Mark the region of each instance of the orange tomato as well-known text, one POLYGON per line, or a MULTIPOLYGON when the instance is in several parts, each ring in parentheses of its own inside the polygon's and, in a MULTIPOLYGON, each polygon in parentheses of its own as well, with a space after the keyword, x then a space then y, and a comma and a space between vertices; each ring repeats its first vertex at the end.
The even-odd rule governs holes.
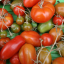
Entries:
POLYGON ((54 7, 51 3, 47 2, 44 1, 41 9, 39 5, 41 2, 37 3, 36 5, 32 7, 31 13, 31 17, 35 22, 39 23, 43 23, 49 21, 51 19, 55 12, 55 8, 54 7))
POLYGON ((56 28, 54 28, 49 31, 49 34, 51 34, 53 38, 53 42, 55 42, 57 35, 58 35, 58 37, 56 42, 59 41, 61 39, 61 37, 63 35, 63 31, 62 30, 60 31, 60 28, 57 28, 57 31, 56 31, 56 28), (59 32, 59 35, 58 35, 59 32), (60 31, 60 32, 59 31, 60 31))

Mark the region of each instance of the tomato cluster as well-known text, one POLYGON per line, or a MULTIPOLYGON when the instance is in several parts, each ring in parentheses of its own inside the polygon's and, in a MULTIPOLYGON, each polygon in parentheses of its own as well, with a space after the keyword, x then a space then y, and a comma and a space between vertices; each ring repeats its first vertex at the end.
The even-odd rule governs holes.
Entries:
POLYGON ((4 7, 2 8, 0 8, 0 64, 6 64, 9 59, 9 63, 14 64, 52 64, 50 63, 55 64, 64 64, 64 57, 63 59, 64 55, 64 17, 63 13, 64 15, 63 9, 64 11, 64 3, 56 3, 57 0, 2 0, 0 5, 4 7), (52 57, 51 53, 55 51, 54 50, 58 52, 56 53, 60 55, 56 58, 55 57, 52 61, 52 57), (6 8, 5 10, 5 6, 6 6, 8 5, 10 6, 10 10, 9 12, 6 8), (14 17, 15 16, 17 17, 14 17))

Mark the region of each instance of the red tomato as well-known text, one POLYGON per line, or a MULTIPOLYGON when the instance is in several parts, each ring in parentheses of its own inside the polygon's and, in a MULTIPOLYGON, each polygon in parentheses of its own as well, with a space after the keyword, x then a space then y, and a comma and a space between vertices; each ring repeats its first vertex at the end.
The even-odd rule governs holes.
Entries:
POLYGON ((10 63, 13 64, 20 64, 19 56, 17 52, 15 55, 10 58, 10 63))
POLYGON ((10 41, 10 38, 8 37, 4 38, 1 38, 0 41, 0 47, 3 47, 6 43, 10 41))
POLYGON ((56 2, 56 0, 43 0, 51 3, 54 5, 56 2))
POLYGON ((12 57, 12 56, 18 52, 21 47, 21 46, 25 44, 25 40, 19 35, 17 36, 11 40, 6 44, 4 46, 1 50, 1 58, 4 59, 8 59, 12 57))
MULTIPOLYGON (((33 8, 31 10, 31 16, 34 21, 38 23, 43 23, 49 21, 51 19, 55 12, 55 8, 54 7, 51 3, 47 2, 44 1, 42 6, 41 9, 38 2, 34 7, 33 5, 33 8)), ((40 3, 41 3, 41 2, 40 1, 40 3)))
POLYGON ((56 42, 58 42, 61 39, 61 37, 63 35, 63 31, 62 30, 60 31, 60 28, 57 28, 57 31, 56 31, 56 28, 54 28, 49 31, 49 34, 51 34, 53 38, 53 42, 55 42, 57 35, 58 35, 58 37, 56 42), (59 33, 59 35, 58 34, 59 33), (60 32, 59 31, 60 31, 60 32))
POLYGON ((63 17, 60 15, 55 15, 53 18, 53 23, 56 24, 61 25, 62 23, 63 17))
POLYGON ((0 16, 6 14, 4 13, 8 13, 8 11, 6 9, 2 8, 0 8, 0 16), (2 12, 3 10, 3 14, 2 12))
POLYGON ((0 60, 0 64, 6 64, 6 61, 2 60, 0 60))
POLYGON ((13 18, 11 14, 10 13, 6 13, 8 14, 4 17, 6 19, 3 19, 3 22, 1 18, 0 20, 0 31, 2 27, 3 30, 6 30, 8 26, 9 28, 11 26, 13 22, 13 18))
POLYGON ((14 7, 13 11, 16 15, 20 15, 18 14, 22 15, 20 16, 24 15, 25 10, 24 7, 20 6, 16 6, 17 7, 14 7))
POLYGON ((25 7, 33 7, 36 3, 40 1, 41 0, 23 0, 23 3, 25 7))
POLYGON ((64 57, 59 57, 57 58, 52 61, 52 64, 64 64, 64 57))
POLYGON ((29 44, 26 44, 22 46, 19 52, 19 57, 21 64, 34 64, 34 62, 36 59, 36 51, 33 45, 29 44))
POLYGON ((25 39, 26 43, 32 44, 34 46, 41 46, 40 40, 38 39, 40 39, 40 35, 38 33, 34 31, 23 31, 20 35, 25 39))
POLYGON ((42 45, 47 46, 49 46, 53 44, 53 39, 51 35, 47 33, 45 33, 41 35, 41 39, 43 40, 42 45))

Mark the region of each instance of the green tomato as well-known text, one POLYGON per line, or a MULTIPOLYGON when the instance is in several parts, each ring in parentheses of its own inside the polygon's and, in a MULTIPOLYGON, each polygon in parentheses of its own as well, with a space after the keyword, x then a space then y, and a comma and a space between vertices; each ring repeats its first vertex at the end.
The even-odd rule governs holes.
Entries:
POLYGON ((37 23, 35 22, 33 22, 31 23, 33 28, 37 27, 37 23))
POLYGON ((44 33, 48 31, 52 28, 53 28, 54 24, 53 26, 53 23, 51 18, 50 20, 44 23, 40 23, 37 28, 37 29, 40 33, 44 33))

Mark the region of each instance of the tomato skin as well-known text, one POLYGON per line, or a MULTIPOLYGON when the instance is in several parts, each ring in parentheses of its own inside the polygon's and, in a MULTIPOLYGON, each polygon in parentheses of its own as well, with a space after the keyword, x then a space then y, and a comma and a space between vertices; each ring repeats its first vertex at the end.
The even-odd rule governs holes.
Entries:
POLYGON ((17 52, 15 55, 10 58, 10 63, 13 64, 20 64, 19 56, 17 52))
POLYGON ((43 0, 49 2, 54 5, 56 2, 56 0, 43 0))
POLYGON ((62 2, 63 3, 59 3, 55 5, 55 14, 58 14, 64 17, 64 3, 62 2))
POLYGON ((10 27, 12 25, 13 22, 13 16, 10 13, 7 13, 7 15, 4 17, 5 19, 3 19, 3 22, 2 19, 0 20, 0 31, 2 27, 3 30, 6 30, 7 29, 7 27, 10 27), (6 21, 5 20, 6 19, 6 21), (3 23, 4 22, 4 24, 3 23), (4 24, 6 24, 4 25, 4 24), (7 25, 5 26, 5 25, 7 25), (8 26, 6 27, 6 26, 8 26), (2 25, 3 25, 3 26, 2 25))
POLYGON ((54 28, 50 30, 49 33, 50 34, 51 34, 53 38, 53 42, 55 42, 57 35, 58 32, 59 33, 59 34, 59 35, 56 42, 57 42, 62 38, 59 38, 63 35, 63 31, 61 30, 61 32, 60 29, 61 28, 57 28, 57 33, 56 30, 56 28, 54 28), (60 33, 59 32, 59 30, 60 32, 60 33))
POLYGON ((53 17, 53 22, 55 24, 61 25, 62 24, 63 17, 61 15, 56 15, 53 17), (59 16, 60 16, 60 17, 59 16), (61 17, 61 18, 60 17, 61 17))
POLYGON ((45 33, 41 35, 41 39, 43 40, 42 45, 47 46, 49 46, 53 44, 53 38, 49 33, 45 33))
POLYGON ((40 40, 38 39, 40 39, 40 35, 38 33, 34 31, 23 31, 20 35, 25 39, 26 43, 32 44, 34 46, 41 46, 40 40))
POLYGON ((0 47, 3 47, 6 43, 10 41, 10 38, 8 37, 4 38, 1 38, 0 41, 0 47))
POLYGON ((52 64, 64 64, 64 57, 59 57, 57 58, 52 61, 52 64))
POLYGON ((33 45, 29 44, 24 44, 21 48, 19 52, 19 57, 21 64, 34 64, 34 62, 36 59, 36 51, 33 45), (33 62, 33 60, 34 60, 34 61, 33 62))
POLYGON ((6 64, 6 61, 2 60, 0 60, 0 64, 6 64))
POLYGON ((2 8, 0 8, 0 15, 2 15, 2 9, 3 11, 3 16, 5 13, 9 13, 8 12, 6 9, 2 8))
POLYGON ((45 2, 43 3, 42 8, 39 7, 39 3, 38 3, 34 6, 32 7, 31 12, 31 17, 35 22, 39 23, 43 23, 49 21, 51 19, 55 12, 55 8, 54 7, 51 3, 43 1, 45 2))
POLYGON ((4 46, 1 50, 1 58, 4 59, 8 59, 18 52, 21 47, 21 46, 25 44, 25 40, 19 35, 17 36, 11 40, 6 44, 4 46))
POLYGON ((33 7, 36 3, 40 1, 41 0, 23 0, 23 3, 25 7, 33 7))
POLYGON ((20 6, 16 6, 17 7, 14 7, 13 11, 16 15, 20 15, 18 14, 22 15, 20 16, 24 15, 25 10, 24 7, 20 6))

